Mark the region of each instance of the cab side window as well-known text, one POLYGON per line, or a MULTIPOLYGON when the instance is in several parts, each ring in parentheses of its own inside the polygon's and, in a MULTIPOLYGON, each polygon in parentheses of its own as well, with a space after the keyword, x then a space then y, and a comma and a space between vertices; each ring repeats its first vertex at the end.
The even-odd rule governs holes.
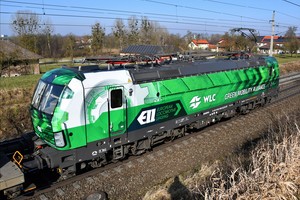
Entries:
POLYGON ((117 108, 122 106, 122 90, 120 89, 115 89, 117 90, 112 90, 111 93, 111 108, 117 108))

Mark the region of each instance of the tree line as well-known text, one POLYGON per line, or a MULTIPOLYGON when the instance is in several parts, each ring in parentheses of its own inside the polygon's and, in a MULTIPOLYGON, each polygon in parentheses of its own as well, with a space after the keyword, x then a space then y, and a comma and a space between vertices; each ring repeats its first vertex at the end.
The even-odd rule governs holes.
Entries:
POLYGON ((90 35, 78 36, 72 33, 66 35, 54 34, 54 28, 50 21, 42 22, 38 15, 30 11, 18 11, 12 18, 11 26, 16 36, 10 38, 14 41, 14 42, 23 47, 44 57, 53 57, 57 58, 62 57, 69 57, 106 54, 112 52, 112 49, 122 49, 130 45, 140 44, 163 45, 172 45, 183 50, 187 48, 187 41, 178 34, 170 34, 167 29, 161 26, 159 23, 151 21, 146 17, 139 19, 134 16, 130 17, 127 21, 120 19, 116 19, 112 28, 111 29, 109 34, 106 34, 106 29, 99 21, 90 27, 91 33, 90 35))
MULTIPOLYGON (((98 22, 91 26, 91 34, 82 36, 78 36, 72 33, 66 35, 54 34, 54 28, 50 20, 42 21, 40 17, 36 13, 29 11, 19 11, 12 16, 11 26, 16 36, 11 38, 14 42, 23 47, 44 57, 51 57, 55 58, 66 57, 102 55, 107 54, 113 54, 114 49, 120 50, 130 45, 144 44, 155 45, 171 45, 182 51, 187 51, 189 43, 194 39, 206 39, 212 44, 216 44, 221 38, 228 41, 222 45, 228 51, 255 51, 256 45, 253 39, 238 35, 230 31, 223 34, 201 34, 188 31, 185 36, 170 33, 165 27, 161 26, 158 22, 152 21, 145 17, 138 18, 135 16, 130 17, 126 20, 120 19, 116 19, 112 28, 108 30, 98 22), (110 34, 106 34, 109 30, 110 34)), ((290 52, 296 52, 299 48, 299 42, 295 33, 297 29, 296 27, 289 27, 285 35, 288 39, 286 49, 290 52)))

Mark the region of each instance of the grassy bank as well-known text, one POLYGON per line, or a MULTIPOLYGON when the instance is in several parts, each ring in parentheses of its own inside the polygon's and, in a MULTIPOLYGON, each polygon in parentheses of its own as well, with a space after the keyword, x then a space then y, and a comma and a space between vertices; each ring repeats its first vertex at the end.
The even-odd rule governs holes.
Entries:
POLYGON ((32 97, 33 89, 23 88, 13 88, 9 89, 0 89, 0 99, 1 103, 0 108, 2 114, 0 116, 0 141, 20 136, 23 133, 32 130, 32 127, 30 119, 29 110, 29 105, 32 97))
POLYGON ((279 64, 282 64, 290 62, 300 61, 300 56, 296 55, 290 56, 292 55, 284 54, 282 55, 275 55, 275 58, 278 60, 279 64))
MULTIPOLYGON (((22 76, 6 78, 0 78, 0 91, 3 90, 9 90, 19 88, 24 88, 29 89, 34 88, 38 80, 41 76, 42 75, 24 75, 22 76)), ((1 94, 2 96, 2 93, 1 94)))

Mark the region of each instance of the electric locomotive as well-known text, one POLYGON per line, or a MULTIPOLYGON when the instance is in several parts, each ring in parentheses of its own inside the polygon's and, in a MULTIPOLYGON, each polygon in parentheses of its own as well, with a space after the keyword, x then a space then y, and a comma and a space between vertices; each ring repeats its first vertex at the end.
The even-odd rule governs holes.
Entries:
POLYGON ((224 118, 228 118, 240 113, 245 113, 258 106, 266 104, 278 95, 279 69, 276 59, 272 57, 258 57, 247 60, 220 60, 184 62, 164 66, 152 67, 113 68, 102 69, 97 66, 91 66, 72 68, 64 67, 47 72, 42 76, 37 85, 33 97, 30 109, 33 127, 38 138, 35 142, 36 150, 31 160, 23 163, 24 168, 28 169, 39 168, 57 169, 61 175, 69 175, 87 167, 98 167, 112 160, 122 159, 129 154, 137 155, 159 143, 183 136, 190 129, 199 129, 224 118))

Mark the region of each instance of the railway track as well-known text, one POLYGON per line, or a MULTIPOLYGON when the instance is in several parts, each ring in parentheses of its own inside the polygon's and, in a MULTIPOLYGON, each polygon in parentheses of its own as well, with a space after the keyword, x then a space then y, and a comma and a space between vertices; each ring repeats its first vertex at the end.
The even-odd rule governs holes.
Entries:
MULTIPOLYGON (((217 143, 216 147, 220 146, 230 152, 231 148, 241 145, 240 142, 235 141, 234 137, 230 137, 232 130, 238 128, 242 129, 244 125, 249 123, 250 119, 257 118, 262 115, 268 113, 267 109, 273 110, 285 100, 294 96, 300 93, 300 74, 294 74, 280 78, 280 93, 277 100, 265 108, 256 110, 247 115, 238 117, 206 128, 203 130, 178 139, 173 142, 158 146, 151 151, 146 153, 141 156, 130 157, 122 162, 112 163, 101 168, 95 169, 64 181, 56 183, 51 181, 51 177, 38 177, 42 181, 34 192, 28 193, 15 199, 39 199, 43 200, 52 199, 81 199, 92 193, 97 194, 98 191, 106 191, 111 199, 116 199, 123 197, 122 199, 134 199, 141 198, 145 191, 145 188, 150 187, 170 177, 175 176, 179 173, 199 165, 201 163, 220 158, 225 155, 218 154, 218 147, 214 150, 210 148, 211 141, 215 141, 215 137, 223 137, 217 143), (187 157, 193 157, 193 162, 187 161, 187 157), (172 164, 170 168, 170 164, 166 165, 168 159, 172 164), (189 153, 185 151, 191 149, 189 153), (164 174, 160 177, 158 174, 164 174)), ((19 138, 1 143, 0 147, 6 154, 10 155, 13 151, 30 138, 32 133, 30 133, 24 138, 19 138)), ((249 130, 245 130, 246 140, 252 139, 254 136, 249 130)), ((259 132, 263 126, 258 126, 253 128, 259 132)))

